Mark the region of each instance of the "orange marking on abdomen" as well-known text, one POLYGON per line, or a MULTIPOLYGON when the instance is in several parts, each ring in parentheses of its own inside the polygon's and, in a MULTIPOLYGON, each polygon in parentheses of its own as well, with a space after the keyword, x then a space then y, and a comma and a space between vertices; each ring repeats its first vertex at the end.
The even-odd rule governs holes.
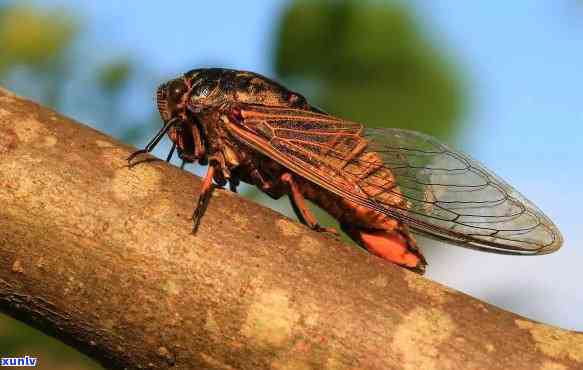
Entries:
POLYGON ((359 230, 357 231, 360 235, 360 238, 366 249, 372 253, 382 258, 397 264, 413 268, 419 267, 422 263, 421 259, 416 255, 410 252, 407 240, 403 236, 398 233, 382 230, 359 230))

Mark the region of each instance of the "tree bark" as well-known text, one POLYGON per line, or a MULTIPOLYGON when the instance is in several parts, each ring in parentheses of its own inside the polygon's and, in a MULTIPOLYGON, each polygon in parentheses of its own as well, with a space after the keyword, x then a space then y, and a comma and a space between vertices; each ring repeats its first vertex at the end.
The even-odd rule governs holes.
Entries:
POLYGON ((200 183, 199 179, 162 161, 149 160, 130 169, 125 160, 133 148, 37 104, 0 90, 0 309, 68 343, 112 369, 527 369, 583 369, 583 334, 536 323, 430 281, 342 243, 329 236, 316 233, 268 209, 221 189, 215 192, 196 236, 191 234, 191 212, 200 183))

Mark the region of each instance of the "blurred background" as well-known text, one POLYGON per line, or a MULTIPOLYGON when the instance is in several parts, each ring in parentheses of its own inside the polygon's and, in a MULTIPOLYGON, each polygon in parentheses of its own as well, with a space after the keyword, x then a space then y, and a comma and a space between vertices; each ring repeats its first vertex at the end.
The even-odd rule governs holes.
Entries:
MULTIPOLYGON (((305 1, 187 2, 143 2, 41 0, 33 1, 0 1, 0 84, 140 148, 161 125, 152 97, 158 84, 196 67, 217 66, 254 71, 280 80, 328 112, 372 126, 401 127, 429 133, 469 153, 522 192, 556 222, 566 239, 563 249, 553 255, 537 257, 512 257, 483 254, 420 239, 429 263, 427 277, 508 310, 539 321, 570 329, 583 330, 583 260, 580 187, 583 182, 579 150, 583 143, 583 3, 577 0, 545 2, 519 1, 509 3, 442 1, 305 1)), ((0 316, 0 356, 33 355, 40 357, 40 369, 91 369, 100 367, 65 346, 5 316, 0 316)), ((274 202, 249 187, 242 193, 292 216, 287 200, 274 202)), ((153 154, 164 158, 170 147, 166 141, 153 154)), ((187 169, 201 175, 205 169, 190 165, 187 169)))

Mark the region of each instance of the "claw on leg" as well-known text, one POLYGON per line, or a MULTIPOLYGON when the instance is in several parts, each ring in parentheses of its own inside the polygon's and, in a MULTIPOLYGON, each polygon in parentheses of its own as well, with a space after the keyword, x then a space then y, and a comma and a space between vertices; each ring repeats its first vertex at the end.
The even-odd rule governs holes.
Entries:
POLYGON ((193 225, 192 233, 195 234, 197 231, 200 224, 200 221, 207 207, 210 198, 212 194, 213 186, 213 179, 215 172, 215 168, 213 165, 209 165, 209 167, 202 184, 201 189, 196 206, 192 215, 193 225))

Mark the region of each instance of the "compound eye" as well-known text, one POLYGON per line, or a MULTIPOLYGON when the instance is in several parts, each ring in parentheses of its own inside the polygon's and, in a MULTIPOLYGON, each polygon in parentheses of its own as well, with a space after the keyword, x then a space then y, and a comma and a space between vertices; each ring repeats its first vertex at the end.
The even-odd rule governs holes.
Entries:
POLYGON ((175 80, 170 83, 168 87, 168 96, 171 103, 175 104, 179 103, 182 99, 183 95, 188 91, 188 88, 185 83, 181 80, 175 80))

